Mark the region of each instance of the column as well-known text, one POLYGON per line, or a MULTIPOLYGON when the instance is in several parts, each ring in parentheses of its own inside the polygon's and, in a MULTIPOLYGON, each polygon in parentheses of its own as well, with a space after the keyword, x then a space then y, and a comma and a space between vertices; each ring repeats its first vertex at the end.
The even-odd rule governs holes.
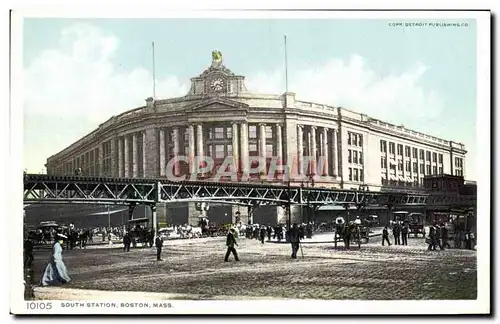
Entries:
POLYGON ((123 139, 122 137, 118 137, 117 139, 118 153, 118 177, 122 177, 124 176, 123 167, 123 139))
POLYGON ((123 137, 124 141, 124 177, 128 178, 129 176, 130 178, 129 165, 129 142, 127 136, 125 136, 123 137))
POLYGON ((166 163, 165 144, 165 129, 160 127, 159 131, 160 139, 159 144, 160 156, 159 160, 160 166, 159 165, 160 171, 160 177, 165 177, 166 175, 166 163))
POLYGON ((232 150, 234 167, 237 172, 241 171, 240 170, 239 163, 239 159, 238 130, 238 124, 236 123, 232 123, 232 150))
POLYGON ((104 143, 101 143, 99 146, 99 151, 98 149, 99 154, 98 161, 99 166, 98 175, 100 176, 104 176, 104 143))
POLYGON ((244 122, 240 124, 241 144, 241 157, 240 155, 241 163, 241 167, 244 174, 248 174, 249 170, 249 156, 248 135, 248 124, 244 122))
POLYGON ((276 152, 278 162, 276 163, 279 165, 281 165, 283 161, 282 152, 283 143, 282 140, 282 127, 280 124, 276 124, 276 143, 277 147, 276 152))
POLYGON ((322 171, 323 169, 322 175, 327 176, 329 175, 329 166, 328 141, 328 130, 327 128, 323 128, 322 139, 323 139, 322 148, 322 152, 323 166, 322 171))
POLYGON ((204 156, 203 143, 203 129, 202 124, 198 124, 197 127, 197 156, 200 157, 204 156))
MULTIPOLYGON (((180 149, 180 148, 179 127, 174 127, 173 129, 173 133, 174 153, 174 157, 177 159, 179 155, 180 149)), ((180 174, 180 166, 179 161, 176 161, 175 165, 174 163, 174 174, 175 176, 179 176, 180 174)))
POLYGON ((188 127, 189 138, 188 142, 189 148, 189 166, 190 174, 196 173, 195 172, 195 160, 194 162, 195 156, 195 131, 194 126, 190 124, 188 127))
POLYGON ((133 178, 137 178, 138 176, 138 135, 139 134, 135 133, 132 136, 132 176, 133 178))
POLYGON ((264 159, 266 166, 266 168, 260 173, 264 174, 267 174, 267 170, 266 151, 266 134, 265 130, 266 125, 264 124, 260 124, 259 127, 259 151, 260 157, 264 159))
POLYGON ((147 177, 147 173, 146 172, 147 168, 146 159, 147 161, 147 156, 146 152, 147 148, 147 144, 146 131, 142 131, 141 133, 142 141, 142 177, 145 178, 147 177))
POLYGON ((110 163, 109 167, 108 176, 118 177, 118 170, 117 151, 118 151, 117 146, 117 138, 113 137, 110 142, 110 163))
POLYGON ((152 126, 148 126, 144 132, 145 136, 145 152, 144 154, 148 157, 143 160, 143 165, 145 166, 144 173, 146 177, 151 178, 156 178, 160 175, 159 166, 159 152, 158 148, 159 144, 159 135, 158 128, 152 126))
POLYGON ((317 167, 316 163, 317 153, 316 134, 316 128, 317 127, 313 126, 310 128, 311 148, 311 154, 312 158, 311 165, 311 174, 314 175, 317 173, 317 167))
POLYGON ((333 175, 336 177, 340 176, 339 175, 339 154, 338 149, 339 151, 338 142, 338 131, 337 129, 333 129, 331 133, 332 139, 332 163, 333 163, 332 167, 333 175))
POLYGON ((303 152, 303 127, 302 125, 298 125, 297 127, 297 131, 298 155, 298 163, 299 175, 303 175, 304 171, 303 152))

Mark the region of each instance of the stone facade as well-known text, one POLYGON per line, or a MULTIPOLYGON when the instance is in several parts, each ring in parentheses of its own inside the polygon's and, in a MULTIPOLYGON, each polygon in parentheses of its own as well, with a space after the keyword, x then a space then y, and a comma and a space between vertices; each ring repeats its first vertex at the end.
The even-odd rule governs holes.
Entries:
MULTIPOLYGON (((99 176, 163 178, 167 175, 168 162, 175 156, 182 155, 192 160, 194 156, 207 155, 213 158, 217 166, 225 156, 232 156, 240 172, 247 172, 252 165, 251 156, 261 156, 269 163, 270 157, 275 157, 294 174, 303 176, 290 181, 295 185, 357 189, 363 186, 376 191, 402 186, 417 189, 422 185, 424 175, 444 173, 465 176, 465 148, 463 144, 448 141, 407 129, 403 126, 396 126, 344 108, 296 100, 294 92, 281 95, 263 95, 250 93, 245 86, 243 76, 238 76, 215 60, 210 67, 199 76, 191 79, 191 87, 186 97, 158 100, 147 98, 145 106, 134 109, 112 117, 91 133, 62 151, 48 158, 46 166, 48 174, 71 175, 81 167, 83 175, 99 176), (315 168, 316 160, 311 161, 312 168, 307 168, 305 156, 324 157, 324 163, 315 168)), ((172 164, 173 174, 192 176, 194 163, 188 165, 181 162, 172 164)), ((282 183, 279 173, 271 179, 267 174, 267 167, 260 175, 248 181, 282 183)), ((190 205, 188 214, 196 213, 190 205)), ((199 176, 211 176, 210 171, 199 176)), ((189 222, 194 223, 195 219, 190 217, 189 222)))

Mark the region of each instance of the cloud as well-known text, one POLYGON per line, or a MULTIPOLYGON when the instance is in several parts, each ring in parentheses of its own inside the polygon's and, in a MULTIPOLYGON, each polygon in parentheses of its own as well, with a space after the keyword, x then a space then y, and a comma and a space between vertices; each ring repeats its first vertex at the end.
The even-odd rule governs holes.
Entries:
MULTIPOLYGON (((58 47, 44 50, 24 70, 24 153, 25 167, 31 172, 39 172, 46 162, 46 158, 63 149, 114 115, 145 104, 145 99, 152 94, 152 78, 150 70, 140 67, 127 72, 117 63, 115 56, 120 44, 119 40, 111 34, 104 33, 101 29, 85 24, 76 24, 61 31, 58 47), (59 136, 54 136, 55 131, 59 136)), ((189 89, 188 84, 183 84, 174 76, 168 76, 157 80, 156 92, 158 97, 165 98, 185 95, 189 89)))
MULTIPOLYGON (((127 71, 117 62, 116 54, 121 42, 117 37, 91 25, 76 24, 61 31, 58 45, 54 48, 45 49, 24 68, 24 143, 24 164, 29 172, 39 172, 46 162, 46 158, 63 149, 94 129, 113 115, 145 104, 145 98, 151 96, 152 77, 150 71, 142 66, 127 71)), ((424 89, 422 82, 428 67, 420 62, 401 72, 382 75, 369 67, 361 56, 353 55, 347 60, 335 59, 290 72, 290 91, 296 92, 297 99, 341 106, 398 124, 408 123, 408 120, 429 121, 439 116, 444 106, 443 100, 436 93, 424 89)), ((282 93, 284 88, 282 67, 274 70, 247 75, 246 81, 248 90, 258 93, 282 93)), ((157 79, 156 96, 163 98, 182 96, 189 91, 188 79, 180 81, 175 75, 157 79)))
MULTIPOLYGON (((289 91, 296 92, 296 99, 344 107, 354 111, 365 113, 373 117, 400 124, 409 120, 428 121, 437 118, 444 109, 444 103, 437 93, 425 90, 422 84, 424 76, 428 68, 425 64, 418 62, 406 71, 384 75, 377 73, 367 65, 364 59, 358 55, 352 55, 348 60, 334 59, 327 62, 296 71, 291 71, 289 75, 289 91)), ((269 73, 261 72, 247 78, 247 87, 251 92, 266 93, 284 93, 284 84, 282 67, 269 73)))

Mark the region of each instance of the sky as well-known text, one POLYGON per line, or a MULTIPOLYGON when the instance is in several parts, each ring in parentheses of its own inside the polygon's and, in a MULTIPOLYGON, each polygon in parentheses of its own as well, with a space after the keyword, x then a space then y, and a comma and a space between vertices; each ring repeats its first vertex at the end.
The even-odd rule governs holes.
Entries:
POLYGON ((24 18, 23 35, 24 100, 23 106, 24 126, 23 167, 30 173, 42 172, 47 159, 93 130, 114 115, 144 105, 146 98, 152 96, 152 40, 155 44, 156 97, 161 99, 182 96, 189 92, 190 78, 198 75, 211 64, 211 52, 216 49, 222 51, 224 64, 236 74, 245 76, 248 90, 257 93, 284 93, 284 44, 283 35, 287 35, 289 91, 296 92, 296 99, 344 107, 395 124, 466 145, 466 179, 476 179, 476 25, 475 20, 446 20, 461 24, 461 27, 408 27, 391 25, 395 20, 303 19, 258 20, 232 19, 86 19, 24 18))

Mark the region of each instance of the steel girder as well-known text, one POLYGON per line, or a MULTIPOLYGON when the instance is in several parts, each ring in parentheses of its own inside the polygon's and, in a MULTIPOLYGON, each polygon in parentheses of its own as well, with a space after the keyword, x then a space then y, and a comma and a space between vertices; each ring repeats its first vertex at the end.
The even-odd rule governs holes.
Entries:
POLYGON ((157 186, 154 182, 142 181, 135 181, 128 179, 77 177, 62 177, 42 175, 25 175, 24 180, 24 203, 75 203, 98 204, 122 204, 145 203, 155 203, 157 200, 157 186))
POLYGON ((141 179, 51 176, 47 175, 24 175, 24 203, 79 203, 102 204, 131 204, 142 203, 151 204, 169 202, 179 202, 204 201, 218 203, 230 202, 234 204, 249 205, 279 205, 296 204, 317 206, 328 204, 335 204, 340 205, 351 204, 359 207, 366 206, 431 206, 468 207, 476 205, 476 196, 462 196, 457 194, 441 193, 428 194, 424 193, 398 192, 376 192, 291 186, 241 183, 196 181, 187 181, 177 182, 160 179, 141 179))

